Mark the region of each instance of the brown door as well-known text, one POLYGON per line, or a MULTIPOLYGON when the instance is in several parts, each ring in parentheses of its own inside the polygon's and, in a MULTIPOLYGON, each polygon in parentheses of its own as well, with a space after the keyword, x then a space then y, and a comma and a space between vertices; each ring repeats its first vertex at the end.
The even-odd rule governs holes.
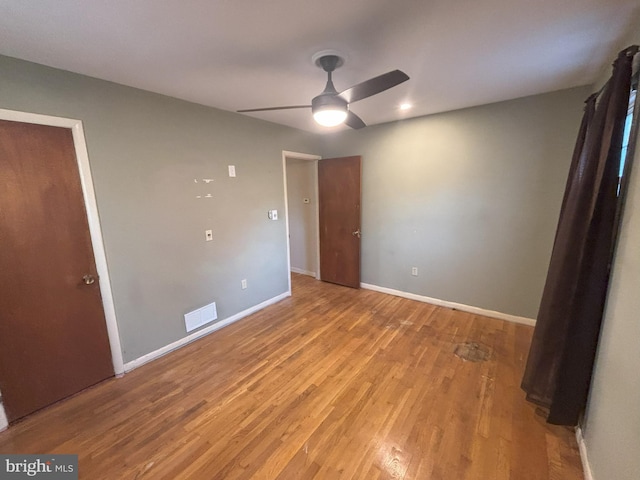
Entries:
POLYGON ((319 214, 320 238, 320 268, 321 280, 355 288, 360 288, 360 212, 361 190, 361 156, 339 158, 319 160, 318 167, 319 214))
POLYGON ((76 158, 71 129, 0 120, 0 391, 9 421, 13 421, 112 376, 114 371, 76 158))

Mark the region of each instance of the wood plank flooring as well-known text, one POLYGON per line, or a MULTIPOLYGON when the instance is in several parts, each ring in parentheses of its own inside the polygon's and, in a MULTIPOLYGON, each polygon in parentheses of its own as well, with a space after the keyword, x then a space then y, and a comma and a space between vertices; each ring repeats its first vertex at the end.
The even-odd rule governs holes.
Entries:
POLYGON ((582 479, 582 472, 573 430, 547 425, 518 388, 533 328, 373 292, 332 285, 294 274, 293 296, 117 379, 112 379, 37 413, 0 434, 0 453, 78 453, 80 479, 189 479, 204 480, 250 479, 283 480, 323 479, 486 480, 582 479), (474 341, 490 351, 490 359, 476 363, 464 360, 453 354, 457 344, 474 341))

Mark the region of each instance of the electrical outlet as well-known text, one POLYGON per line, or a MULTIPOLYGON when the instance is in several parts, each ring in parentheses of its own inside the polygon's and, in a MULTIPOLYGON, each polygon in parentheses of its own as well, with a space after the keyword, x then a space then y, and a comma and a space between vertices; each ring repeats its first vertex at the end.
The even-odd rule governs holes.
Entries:
POLYGON ((242 279, 241 282, 241 287, 242 289, 246 289, 247 287, 247 281, 246 279, 242 279))
POLYGON ((208 241, 212 241, 213 237, 212 232, 212 230, 206 230, 205 233, 205 240, 208 241))
POLYGON ((411 271, 411 275, 414 276, 418 276, 418 268, 416 267, 412 267, 411 271))

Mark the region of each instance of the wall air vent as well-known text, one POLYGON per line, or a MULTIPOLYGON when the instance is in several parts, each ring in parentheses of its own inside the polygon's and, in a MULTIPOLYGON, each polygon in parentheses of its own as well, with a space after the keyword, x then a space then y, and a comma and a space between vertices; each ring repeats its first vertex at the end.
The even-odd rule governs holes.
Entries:
POLYGON ((201 326, 211 322, 217 319, 217 311, 215 302, 188 313, 184 315, 186 331, 189 332, 201 326))

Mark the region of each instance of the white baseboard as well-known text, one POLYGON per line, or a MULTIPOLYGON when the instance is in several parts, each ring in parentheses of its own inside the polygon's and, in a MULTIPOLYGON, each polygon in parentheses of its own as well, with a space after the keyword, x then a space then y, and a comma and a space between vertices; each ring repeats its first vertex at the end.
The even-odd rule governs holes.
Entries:
POLYGON ((291 267, 291 272, 305 275, 314 277, 315 279, 316 275, 316 272, 313 272, 301 269, 295 267, 291 267))
POLYGON ((2 403, 0 403, 0 433, 8 428, 8 420, 6 416, 4 408, 2 403))
POLYGON ((389 288, 365 283, 360 283, 361 288, 372 290, 422 302, 444 307, 499 319, 530 326, 535 326, 536 322, 535 319, 513 315, 458 303, 442 300, 389 288))
POLYGON ((143 365, 185 345, 235 322, 264 308, 280 301, 292 295, 289 291, 279 295, 225 319, 174 342, 125 364, 124 366, 125 372, 129 372, 143 365))
POLYGON ((586 444, 583 435, 581 427, 576 427, 576 438, 580 454, 584 475, 584 480, 594 480, 594 479, 588 458, 586 444))

